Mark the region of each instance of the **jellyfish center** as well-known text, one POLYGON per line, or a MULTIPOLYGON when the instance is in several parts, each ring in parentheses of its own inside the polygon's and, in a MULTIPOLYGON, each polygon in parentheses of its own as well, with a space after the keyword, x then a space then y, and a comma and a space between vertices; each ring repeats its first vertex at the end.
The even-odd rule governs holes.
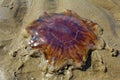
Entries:
POLYGON ((76 22, 75 24, 73 20, 70 20, 71 18, 68 19, 68 17, 65 18, 65 17, 61 18, 58 18, 54 20, 53 21, 52 23, 54 24, 50 25, 53 27, 50 27, 51 32, 54 37, 59 40, 63 42, 67 42, 73 40, 75 37, 76 33, 78 29, 76 28, 79 26, 76 26, 76 22), (64 18, 64 19, 63 20, 63 18, 64 18))

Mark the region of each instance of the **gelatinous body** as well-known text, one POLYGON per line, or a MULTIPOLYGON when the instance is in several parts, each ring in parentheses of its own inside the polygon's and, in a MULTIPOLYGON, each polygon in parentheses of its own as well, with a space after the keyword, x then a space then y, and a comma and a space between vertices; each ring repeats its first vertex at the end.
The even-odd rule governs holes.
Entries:
POLYGON ((32 38, 29 43, 32 48, 35 48, 44 52, 46 58, 49 62, 49 64, 55 63, 54 64, 55 66, 59 66, 64 61, 68 61, 67 65, 68 64, 73 64, 74 66, 81 67, 81 65, 83 65, 87 58, 88 52, 91 49, 93 49, 97 41, 97 37, 95 33, 94 32, 95 29, 94 28, 95 23, 81 19, 77 14, 72 12, 73 11, 67 10, 66 12, 62 13, 54 13, 48 14, 46 13, 38 19, 33 22, 28 28, 27 26, 27 30, 32 36, 32 38))

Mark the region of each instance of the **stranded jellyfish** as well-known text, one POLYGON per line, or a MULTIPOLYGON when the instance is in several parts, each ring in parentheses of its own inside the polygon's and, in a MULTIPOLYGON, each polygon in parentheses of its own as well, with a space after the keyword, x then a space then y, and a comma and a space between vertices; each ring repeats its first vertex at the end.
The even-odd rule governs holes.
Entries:
POLYGON ((46 60, 48 60, 48 64, 57 67, 63 65, 65 61, 67 65, 71 65, 78 68, 82 67, 85 63, 88 56, 88 51, 95 48, 96 43, 97 45, 98 38, 95 32, 96 28, 95 27, 96 23, 83 19, 76 13, 71 11, 72 10, 67 10, 66 12, 60 13, 51 13, 49 14, 46 12, 38 19, 31 23, 31 25, 27 27, 28 34, 29 32, 31 36, 32 37, 29 43, 30 47, 35 48, 33 49, 38 49, 38 51, 42 51, 45 56, 46 60))

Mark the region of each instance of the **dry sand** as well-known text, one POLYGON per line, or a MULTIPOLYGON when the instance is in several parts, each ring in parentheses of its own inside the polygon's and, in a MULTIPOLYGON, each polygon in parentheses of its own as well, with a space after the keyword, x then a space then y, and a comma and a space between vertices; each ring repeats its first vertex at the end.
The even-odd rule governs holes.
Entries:
POLYGON ((45 61, 42 55, 33 55, 37 53, 33 50, 29 50, 29 48, 26 49, 26 47, 30 38, 25 29, 32 21, 36 19, 46 11, 49 12, 57 12, 57 13, 65 11, 67 9, 69 9, 76 12, 77 13, 82 17, 93 21, 97 23, 98 23, 98 25, 102 27, 104 31, 102 36, 109 47, 116 49, 120 51, 120 5, 120 0, 68 0, 0 0, 0 80, 120 80, 120 56, 118 55, 117 57, 113 57, 110 55, 110 51, 105 49, 101 50, 96 51, 98 52, 93 52, 88 62, 88 66, 86 67, 84 71, 78 70, 73 70, 72 73, 68 70, 66 70, 64 76, 63 74, 59 75, 55 74, 50 74, 46 72, 46 65, 41 67, 40 63, 45 61))

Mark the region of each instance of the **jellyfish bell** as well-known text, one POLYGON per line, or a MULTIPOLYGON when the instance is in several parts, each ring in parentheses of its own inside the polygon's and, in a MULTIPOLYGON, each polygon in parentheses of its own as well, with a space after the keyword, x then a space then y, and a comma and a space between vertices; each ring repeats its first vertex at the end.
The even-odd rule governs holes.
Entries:
POLYGON ((41 50, 43 51, 46 59, 47 60, 49 61, 48 64, 58 68, 58 69, 62 67, 64 66, 62 65, 68 65, 66 64, 72 65, 79 68, 83 65, 85 65, 86 60, 88 56, 88 52, 89 50, 94 48, 94 46, 96 46, 98 38, 96 34, 95 33, 95 27, 96 23, 94 23, 94 22, 81 19, 78 14, 74 12, 74 13, 70 10, 65 11, 67 12, 61 13, 52 13, 50 14, 46 13, 38 19, 35 21, 28 27, 27 28, 28 34, 29 32, 32 37, 29 43, 29 45, 33 48, 37 48, 35 49, 41 50))

